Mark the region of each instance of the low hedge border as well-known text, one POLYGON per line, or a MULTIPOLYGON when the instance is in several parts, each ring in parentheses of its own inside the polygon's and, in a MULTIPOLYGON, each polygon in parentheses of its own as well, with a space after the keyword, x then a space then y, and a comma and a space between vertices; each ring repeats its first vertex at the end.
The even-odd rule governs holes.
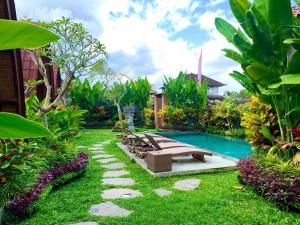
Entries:
POLYGON ((36 184, 33 185, 29 191, 20 195, 15 197, 8 205, 7 209, 9 213, 13 216, 17 218, 22 218, 27 217, 33 214, 41 203, 49 194, 52 190, 68 183, 72 180, 84 173, 86 168, 88 164, 88 155, 84 153, 78 153, 77 157, 69 162, 62 166, 49 169, 40 173, 36 184))
POLYGON ((293 210, 300 211, 300 176, 292 175, 289 177, 283 177, 257 164, 257 163, 252 157, 240 160, 237 166, 240 173, 240 177, 242 182, 251 186, 260 194, 269 200, 273 201, 276 205, 285 210, 293 210))

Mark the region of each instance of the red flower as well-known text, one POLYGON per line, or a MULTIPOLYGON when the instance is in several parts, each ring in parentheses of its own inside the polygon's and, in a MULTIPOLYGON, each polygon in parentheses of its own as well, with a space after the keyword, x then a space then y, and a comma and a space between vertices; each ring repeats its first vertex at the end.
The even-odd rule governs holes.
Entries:
POLYGON ((291 128, 291 132, 295 138, 296 141, 300 141, 300 125, 298 125, 298 126, 292 129, 291 128))

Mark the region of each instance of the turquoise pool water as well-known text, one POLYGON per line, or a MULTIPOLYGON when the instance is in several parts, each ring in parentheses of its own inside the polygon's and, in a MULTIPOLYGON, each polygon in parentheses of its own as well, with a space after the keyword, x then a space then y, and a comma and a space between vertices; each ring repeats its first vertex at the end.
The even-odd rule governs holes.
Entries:
POLYGON ((239 139, 226 137, 202 133, 175 132, 163 132, 158 134, 181 142, 193 145, 197 147, 205 149, 222 154, 236 158, 244 158, 251 154, 251 145, 244 141, 239 139))

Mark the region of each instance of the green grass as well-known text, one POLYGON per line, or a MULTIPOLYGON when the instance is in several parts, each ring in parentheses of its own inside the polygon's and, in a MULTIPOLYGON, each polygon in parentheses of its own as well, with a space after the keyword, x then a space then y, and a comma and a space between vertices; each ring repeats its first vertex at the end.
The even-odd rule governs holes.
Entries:
MULTIPOLYGON (((144 196, 139 198, 132 199, 114 200, 114 202, 127 209, 135 211, 129 217, 123 218, 103 218, 89 215, 88 211, 91 205, 103 202, 100 195, 102 190, 109 187, 101 185, 101 177, 103 170, 95 160, 92 160, 85 175, 80 178, 50 194, 45 201, 37 213, 31 218, 19 223, 22 225, 66 225, 86 221, 95 221, 102 225, 118 225, 122 224, 135 225, 191 225, 206 224, 213 225, 226 224, 230 225, 239 224, 300 224, 300 215, 292 213, 281 211, 271 203, 259 196, 249 188, 237 189, 234 187, 239 184, 237 177, 237 172, 212 173, 187 176, 179 176, 167 178, 154 178, 136 164, 129 161, 129 160, 113 142, 105 148, 106 151, 113 154, 122 161, 128 164, 126 169, 130 171, 129 177, 135 179, 137 183, 134 188, 141 191, 144 196), (175 181, 185 178, 198 178, 202 180, 199 188, 194 191, 190 192, 181 191, 172 189, 172 186, 175 181), (158 197, 153 190, 159 187, 166 188, 172 190, 173 194, 167 197, 158 197)), ((114 139, 114 134, 108 130, 92 130, 85 130, 78 141, 78 145, 90 145, 100 141, 110 140, 114 139)))

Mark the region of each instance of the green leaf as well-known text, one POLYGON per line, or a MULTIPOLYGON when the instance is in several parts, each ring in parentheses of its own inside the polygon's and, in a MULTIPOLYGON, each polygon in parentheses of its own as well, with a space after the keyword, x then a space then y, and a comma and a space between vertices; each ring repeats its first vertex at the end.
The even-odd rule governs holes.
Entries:
POLYGON ((223 49, 224 53, 225 51, 225 56, 241 64, 245 63, 245 60, 241 54, 231 49, 223 49))
POLYGON ((272 85, 269 85, 269 89, 270 88, 274 89, 277 88, 282 85, 293 85, 300 84, 300 74, 286 74, 279 77, 281 78, 281 82, 276 83, 272 85))
POLYGON ((50 131, 45 127, 37 122, 26 119, 21 116, 15 114, 9 113, 0 112, 0 139, 22 139, 31 138, 48 137, 52 137, 52 135, 50 131))
POLYGON ((298 38, 288 38, 290 39, 286 39, 282 42, 285 44, 300 44, 300 39, 298 38))
POLYGON ((276 72, 272 70, 268 67, 258 63, 254 63, 246 68, 247 72, 252 78, 253 79, 259 83, 257 84, 264 85, 270 85, 274 83, 278 82, 279 78, 280 75, 276 72))
POLYGON ((216 18, 215 21, 215 25, 217 29, 228 41, 228 42, 232 43, 233 41, 233 35, 236 33, 238 33, 238 30, 225 20, 221 18, 216 18))
POLYGON ((262 124, 261 127, 263 136, 272 142, 273 142, 275 141, 275 137, 271 134, 269 130, 266 126, 267 125, 262 124))
POLYGON ((233 13, 236 18, 239 22, 242 27, 246 33, 250 36, 248 31, 245 24, 245 16, 246 12, 250 7, 251 5, 249 1, 247 0, 230 0, 230 6, 233 13))
POLYGON ((289 74, 295 74, 299 73, 300 69, 300 51, 296 51, 298 52, 295 52, 288 64, 288 67, 286 73, 289 74))
POLYGON ((6 20, 0 19, 0 50, 4 50, 22 48, 28 48, 33 49, 42 47, 50 43, 58 40, 59 38, 58 36, 44 28, 39 26, 24 22, 17 21, 11 20, 6 20))

